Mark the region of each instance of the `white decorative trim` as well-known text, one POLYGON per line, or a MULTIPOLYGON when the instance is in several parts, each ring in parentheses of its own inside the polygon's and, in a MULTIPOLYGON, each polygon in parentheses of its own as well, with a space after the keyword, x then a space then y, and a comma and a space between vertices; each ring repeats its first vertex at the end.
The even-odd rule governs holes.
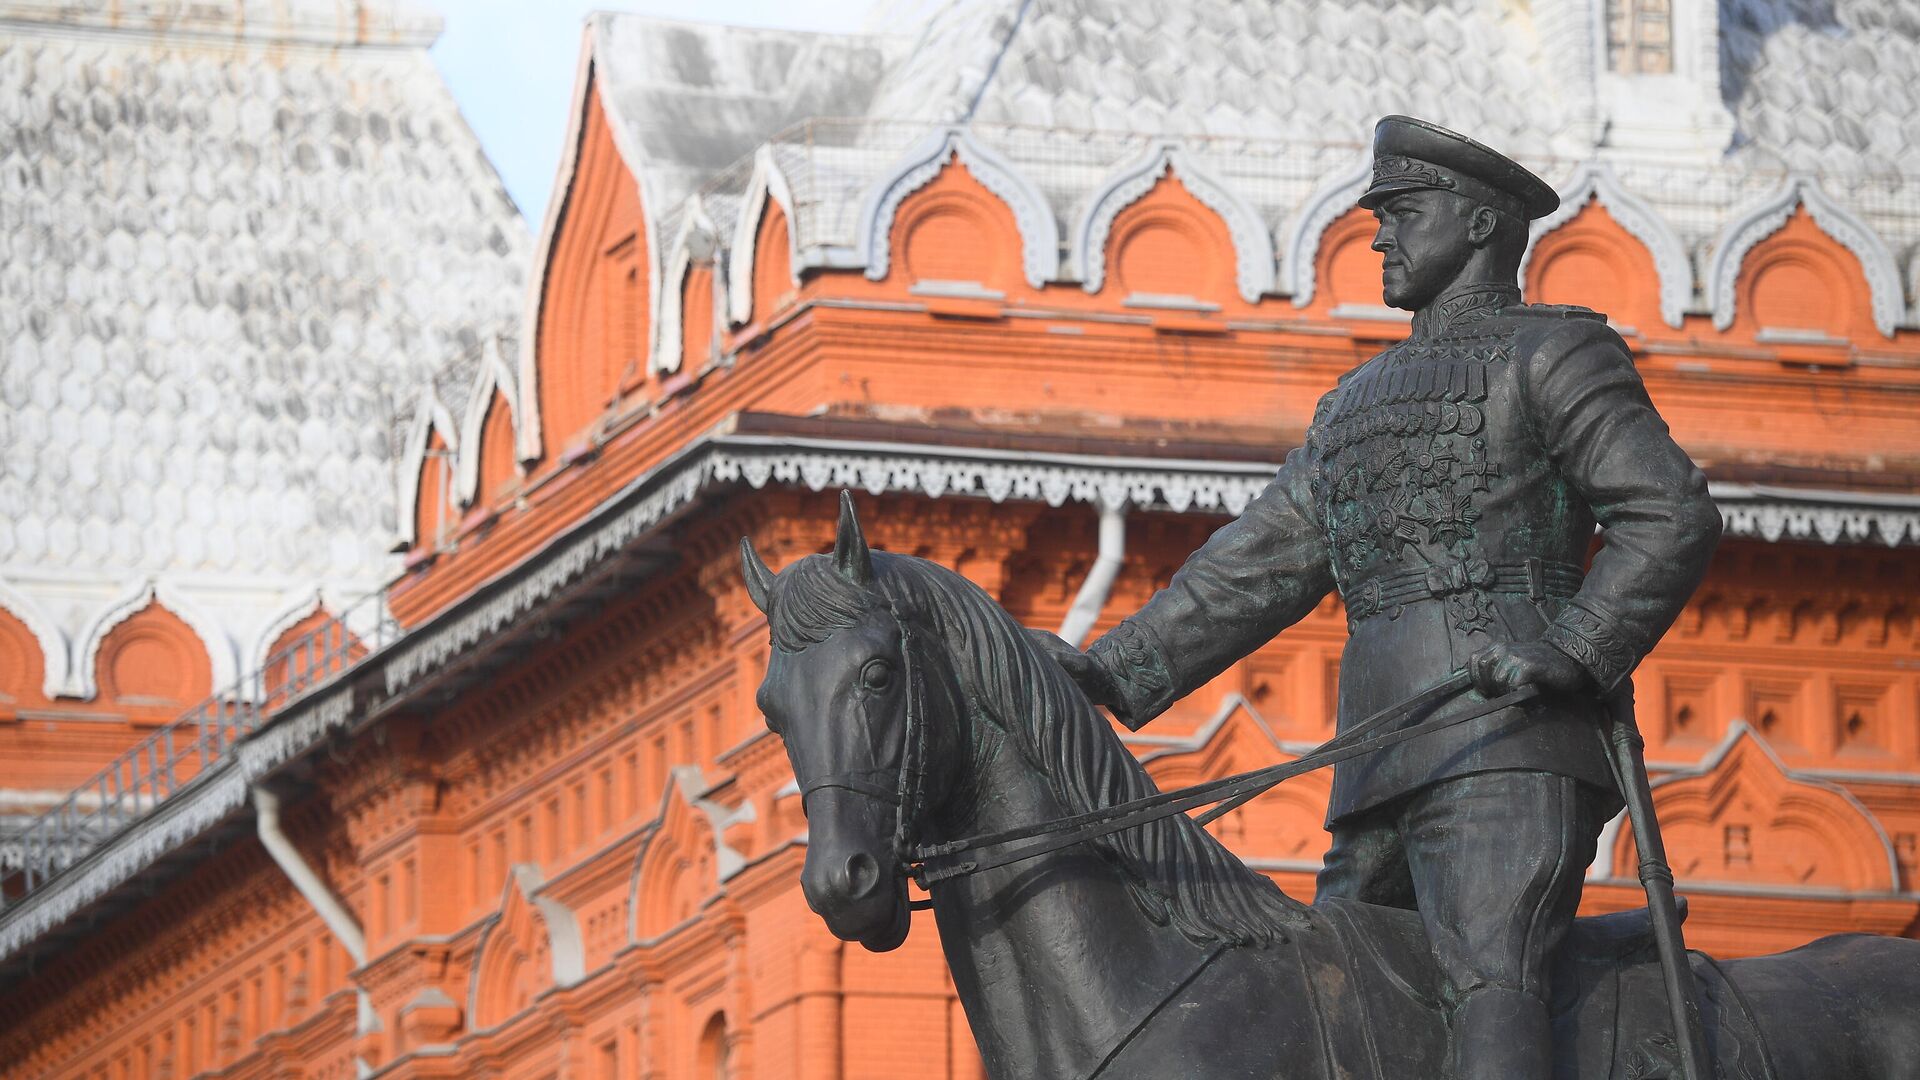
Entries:
MULTIPOLYGON (((329 588, 321 587, 294 593, 282 607, 265 621, 246 654, 249 659, 246 669, 250 672, 264 672, 272 647, 279 637, 301 621, 317 612, 336 616, 348 606, 345 598, 329 588)), ((347 631, 361 637, 358 628, 349 627, 347 631)))
POLYGON ((1146 153, 1116 170, 1092 193, 1074 229, 1070 245, 1071 266, 1088 293, 1097 293, 1104 284, 1106 248, 1111 228, 1119 213, 1147 194, 1160 179, 1170 173, 1203 205, 1216 214, 1225 224, 1236 253, 1236 284, 1240 297, 1250 305, 1274 287, 1274 248, 1272 238, 1257 212, 1245 200, 1198 165, 1187 151, 1174 142, 1159 142, 1149 148, 1146 153))
MULTIPOLYGON (((684 342, 684 315, 686 279, 696 259, 707 260, 712 258, 718 237, 718 231, 699 196, 688 199, 678 232, 672 243, 666 271, 662 277, 663 297, 658 307, 659 313, 650 370, 661 373, 670 373, 680 369, 684 342)), ((720 294, 716 288, 712 297, 716 300, 720 294)))
POLYGON ((1685 245, 1666 220, 1650 205, 1625 189, 1610 163, 1588 160, 1577 167, 1567 185, 1560 190, 1560 205, 1554 212, 1531 223, 1528 247, 1521 261, 1518 277, 1524 282, 1534 253, 1541 238, 1579 215, 1590 199, 1597 200, 1629 235, 1641 242, 1651 255, 1659 282, 1659 301, 1662 320, 1674 328, 1681 328, 1685 309, 1693 294, 1692 270, 1685 245))
POLYGON ((762 145, 756 152, 753 169, 735 224, 731 247, 736 268, 729 279, 729 314, 733 325, 749 323, 752 315, 755 242, 769 199, 780 206, 786 219, 792 285, 799 286, 801 265, 798 238, 798 224, 790 186, 774 157, 771 145, 762 145))
POLYGON ((1714 483, 1709 488, 1724 516, 1727 536, 1757 537, 1768 542, 1817 539, 1826 544, 1864 544, 1874 539, 1892 548, 1909 540, 1920 544, 1920 499, 1894 496, 1879 498, 1861 496, 1822 498, 1823 493, 1796 493, 1789 489, 1774 489, 1761 486, 1714 483))
POLYGON ((219 622, 208 615, 192 600, 168 583, 148 580, 130 584, 120 597, 95 614, 80 634, 64 695, 92 701, 98 694, 96 667, 99 649, 113 629, 143 609, 151 602, 155 602, 185 623, 200 641, 209 659, 213 686, 216 692, 234 685, 238 679, 237 646, 219 622))
POLYGON ((9 905, 0 916, 0 961, 9 958, 166 855, 197 838, 247 804, 249 788, 231 760, 216 763, 189 782, 188 789, 162 802, 135 826, 116 834, 102 846, 85 851, 41 887, 9 905))
POLYGON ((351 685, 342 685, 313 698, 300 700, 289 708, 274 715, 267 725, 237 746, 237 757, 244 780, 250 787, 267 778, 308 749, 320 743, 333 733, 343 729, 356 717, 354 697, 351 685))
POLYGON ((1010 160, 981 143, 962 127, 935 129, 887 169, 865 193, 855 217, 855 260, 870 280, 883 280, 889 272, 891 226, 904 198, 931 182, 951 159, 960 161, 981 185, 1009 207, 1022 240, 1022 263, 1027 284, 1039 289, 1058 272, 1058 224, 1043 193, 1010 160))
POLYGON ((482 430, 496 391, 505 399, 513 429, 517 432, 524 419, 513 374, 495 346, 489 346, 475 377, 461 424, 456 463, 453 497, 457 505, 471 505, 476 498, 481 460, 485 448, 482 444, 482 430))
POLYGON ((543 435, 538 414, 538 384, 537 361, 541 313, 555 243, 563 213, 570 200, 585 120, 589 88, 593 85, 595 44, 599 20, 589 18, 583 28, 569 113, 555 178, 535 244, 522 314, 517 367, 520 382, 529 387, 528 402, 533 405, 532 415, 519 424, 516 446, 518 460, 530 461, 543 455, 543 435))
POLYGON ((1308 197, 1288 231, 1288 239, 1283 248, 1282 288, 1290 293, 1295 307, 1306 307, 1311 301, 1316 290, 1315 263, 1318 249, 1325 231, 1336 220, 1354 207, 1371 179, 1372 153, 1369 146, 1356 164, 1329 177, 1308 197))
POLYGON ((20 621, 38 642, 43 660, 42 692, 49 700, 69 691, 72 656, 69 641, 52 618, 29 596, 0 580, 0 606, 20 621))
POLYGON ((1706 278, 1708 302, 1716 329, 1725 330, 1734 322, 1736 305, 1735 286, 1745 257, 1756 245, 1783 227, 1797 206, 1804 205, 1817 226, 1854 255, 1867 282, 1874 324, 1882 335, 1891 338, 1905 313, 1904 296, 1898 268, 1884 241, 1858 217, 1834 201, 1812 175, 1791 174, 1778 189, 1732 217, 1717 237, 1706 278))
POLYGON ((420 481, 433 431, 438 430, 448 452, 457 454, 460 443, 458 431, 450 412, 431 389, 423 389, 407 428, 397 480, 398 494, 395 540, 397 547, 409 547, 421 539, 416 534, 416 527, 420 481))

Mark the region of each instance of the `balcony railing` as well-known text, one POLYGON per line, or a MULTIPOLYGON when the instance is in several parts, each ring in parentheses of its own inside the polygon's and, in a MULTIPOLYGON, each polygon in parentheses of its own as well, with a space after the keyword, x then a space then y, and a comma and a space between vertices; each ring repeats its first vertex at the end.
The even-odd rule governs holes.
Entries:
POLYGON ((271 654, 263 664, 147 736, 12 836, 0 836, 0 912, 18 904, 108 840, 143 819, 173 795, 188 788, 235 752, 235 748, 277 713, 355 668, 361 661, 401 636, 401 627, 386 612, 384 591, 368 595, 271 654))

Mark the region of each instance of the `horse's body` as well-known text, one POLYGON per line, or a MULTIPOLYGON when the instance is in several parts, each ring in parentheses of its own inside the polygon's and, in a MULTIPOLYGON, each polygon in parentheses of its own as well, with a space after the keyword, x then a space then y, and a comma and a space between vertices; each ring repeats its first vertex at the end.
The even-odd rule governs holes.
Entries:
MULTIPOLYGON (((1185 1077, 1194 1080, 1439 1077, 1447 1042, 1425 939, 1416 913, 1346 903, 1300 908, 1183 817, 935 885, 932 906, 959 995, 992 1078, 1058 1080, 1185 1077)), ((1054 820, 1152 792, 1152 783, 1090 703, 985 593, 932 562, 868 553, 847 502, 834 557, 811 557, 773 578, 748 549, 748 581, 771 622, 775 648, 759 699, 772 727, 783 736, 806 800, 811 835, 803 882, 809 903, 837 935, 880 951, 898 946, 908 927, 904 882, 890 870, 905 840, 936 841, 1054 820)), ((1920 942, 1847 934, 1787 953, 1718 965, 1699 957, 1709 1041, 1728 1080, 1920 1080, 1920 942)), ((1629 916, 1575 929, 1556 980, 1558 1080, 1660 1076, 1664 1002, 1644 1007, 1661 986, 1629 916)))

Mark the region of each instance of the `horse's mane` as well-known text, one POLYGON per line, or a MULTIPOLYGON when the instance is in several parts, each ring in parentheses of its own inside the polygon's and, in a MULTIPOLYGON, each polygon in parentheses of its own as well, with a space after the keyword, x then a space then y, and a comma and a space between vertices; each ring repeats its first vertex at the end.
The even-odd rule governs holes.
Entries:
MULTIPOLYGON (((850 583, 835 570, 830 556, 810 556, 778 576, 769 602, 772 644, 783 651, 797 652, 854 623, 871 610, 887 606, 919 622, 947 645, 962 691, 1006 733, 1025 759, 1044 775, 1068 814, 1084 813, 1151 794, 1155 788, 1142 767, 1067 674, 1031 644, 1022 628, 989 595, 959 574, 924 560, 873 552, 874 586, 870 590, 850 583)), ((1286 937, 1286 927, 1305 925, 1302 908, 1265 877, 1253 872, 1185 815, 1178 814, 1089 842, 1123 870, 1132 896, 1145 914, 1162 925, 1170 923, 1195 943, 1262 944, 1286 937)))

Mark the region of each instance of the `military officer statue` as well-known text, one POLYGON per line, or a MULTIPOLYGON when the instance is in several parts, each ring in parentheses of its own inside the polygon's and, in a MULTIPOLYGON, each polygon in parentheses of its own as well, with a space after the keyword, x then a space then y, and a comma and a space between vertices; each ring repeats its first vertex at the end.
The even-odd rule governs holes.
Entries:
POLYGON ((1546 964, 1572 919, 1601 826, 1621 805, 1598 726, 1632 670, 1670 624, 1702 577, 1722 524, 1702 477, 1653 407, 1624 344, 1597 312, 1522 303, 1516 280, 1531 221, 1556 209, 1556 193, 1520 165, 1468 138, 1416 119, 1392 116, 1376 129, 1372 182, 1359 201, 1377 217, 1385 302, 1414 312, 1410 337, 1349 372, 1320 402, 1306 439, 1242 515, 1216 532, 1147 605, 1080 654, 1054 639, 1054 652, 1090 695, 1135 729, 1307 614, 1331 588, 1340 590, 1351 631, 1341 666, 1337 722, 1343 727, 1466 668, 1482 698, 1531 684, 1543 692, 1530 702, 1336 766, 1327 823, 1332 835, 1318 894, 1419 909, 1445 982, 1453 1078, 1537 1080, 1552 1073, 1546 964), (1583 572, 1597 523, 1603 542, 1583 572))

